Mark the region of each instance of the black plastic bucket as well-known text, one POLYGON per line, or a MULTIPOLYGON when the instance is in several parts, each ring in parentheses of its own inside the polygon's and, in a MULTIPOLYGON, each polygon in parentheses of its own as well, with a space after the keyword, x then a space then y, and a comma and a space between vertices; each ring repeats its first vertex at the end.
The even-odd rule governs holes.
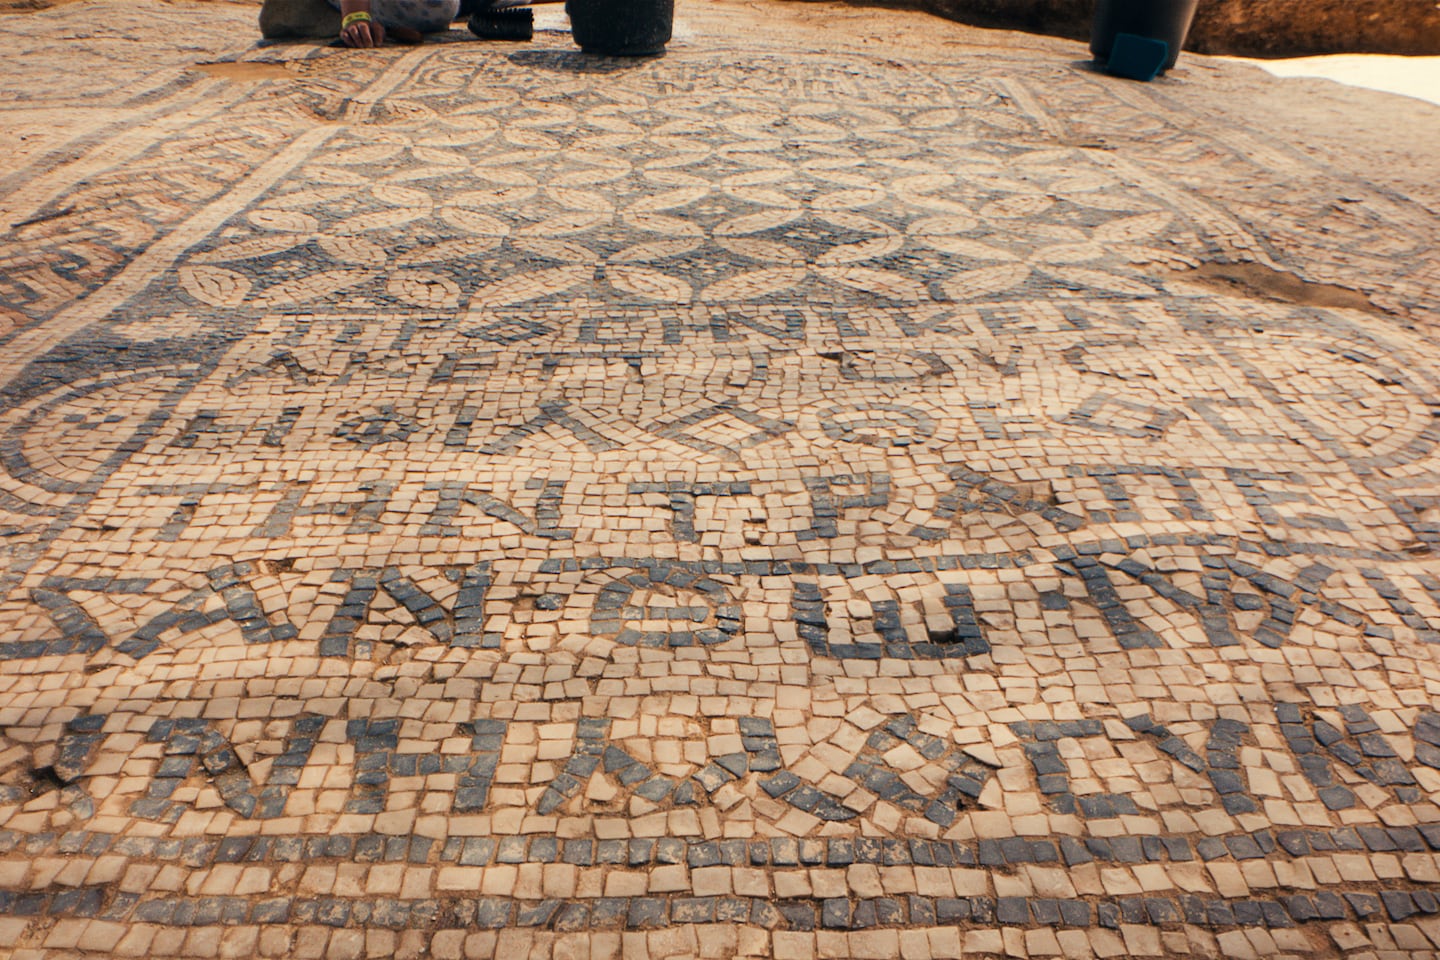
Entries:
POLYGON ((1092 26, 1090 50, 1098 61, 1108 61, 1117 34, 1126 33, 1166 42, 1170 51, 1163 69, 1173 67, 1183 45, 1198 4, 1198 0, 1097 0, 1092 26))
POLYGON ((584 52, 607 56, 644 56, 662 53, 672 34, 674 0, 566 0, 565 9, 570 19, 573 37, 584 52))

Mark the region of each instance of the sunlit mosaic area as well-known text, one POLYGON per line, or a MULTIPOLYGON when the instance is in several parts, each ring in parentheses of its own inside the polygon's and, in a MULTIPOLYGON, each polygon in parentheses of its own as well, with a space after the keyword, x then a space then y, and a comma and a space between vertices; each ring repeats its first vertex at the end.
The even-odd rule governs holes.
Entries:
MULTIPOLYGON (((779 48, 741 55, 718 38, 676 43, 665 57, 623 64, 556 49, 443 42, 367 53, 284 47, 290 79, 249 85, 202 79, 165 59, 101 55, 64 90, 44 86, 47 44, 85 18, 83 5, 4 25, 32 54, 6 70, 4 128, 59 117, 9 176, 0 304, 0 942, 7 956, 483 957, 1433 956, 1440 941, 1440 578, 1433 214, 1374 187, 1347 181, 1348 207, 1322 196, 1327 170, 1252 129, 1196 130, 1165 95, 1031 55, 916 63, 779 48), (1270 298, 1207 280, 1214 263, 1317 279, 1358 293, 1348 307, 1270 298)), ((142 2, 119 25, 182 14, 142 2)))

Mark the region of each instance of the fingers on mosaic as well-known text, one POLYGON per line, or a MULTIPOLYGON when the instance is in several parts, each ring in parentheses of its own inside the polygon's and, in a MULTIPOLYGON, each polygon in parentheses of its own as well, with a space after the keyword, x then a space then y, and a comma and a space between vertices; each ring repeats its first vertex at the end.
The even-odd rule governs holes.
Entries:
MULTIPOLYGON (((7 237, 3 315, 44 350, 11 360, 0 423, 0 905, 14 944, 76 951, 112 932, 143 952, 365 950, 481 950, 585 934, 586 949, 800 955, 819 946, 861 956, 977 953, 1259 951, 1374 948, 1377 922, 1431 949, 1440 786, 1435 345, 1414 328, 1436 290, 1365 229, 1304 241, 1318 272, 1370 283, 1374 311, 1323 308, 1216 294, 1186 271, 1205 260, 1282 263, 1288 250, 1229 189, 1283 181, 1276 145, 1184 133, 1164 106, 1081 73, 1022 61, 917 70, 859 56, 748 56, 698 45, 628 68, 554 51, 494 55, 448 44, 295 62, 293 83, 245 88, 237 141, 182 127, 36 213, 76 208, 7 237)), ((1275 188, 1262 201, 1297 219, 1307 201, 1275 188)))

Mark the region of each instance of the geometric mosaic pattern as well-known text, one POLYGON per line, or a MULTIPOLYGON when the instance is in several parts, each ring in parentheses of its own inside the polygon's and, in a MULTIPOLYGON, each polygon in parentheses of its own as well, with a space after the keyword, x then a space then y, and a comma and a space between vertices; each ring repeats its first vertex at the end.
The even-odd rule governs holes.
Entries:
POLYGON ((1440 474, 1434 209, 1330 170, 1259 131, 1197 128, 1172 96, 1184 75, 1141 88, 1026 50, 887 58, 702 37, 636 63, 588 58, 555 33, 524 47, 448 40, 375 51, 236 47, 254 11, 79 5, 0 24, 10 47, 0 128, 21 145, 0 195, 0 943, 13 956, 1038 956, 1285 955, 1430 956, 1440 947, 1440 474), (1360 291, 1343 307, 1216 292, 1193 267, 1243 263, 1360 291), (284 77, 242 84, 183 69, 203 56, 284 60, 284 77), (139 36, 146 54, 115 56, 65 40, 103 9, 111 36, 139 36))

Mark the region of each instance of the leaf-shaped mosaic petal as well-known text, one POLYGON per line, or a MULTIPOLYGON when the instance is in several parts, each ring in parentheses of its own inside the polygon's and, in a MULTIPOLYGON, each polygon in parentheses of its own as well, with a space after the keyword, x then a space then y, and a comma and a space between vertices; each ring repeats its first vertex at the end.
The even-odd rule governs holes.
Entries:
POLYGON ((519 125, 507 127, 502 133, 502 137, 506 142, 518 146, 557 152, 563 147, 557 139, 537 131, 524 129, 519 125))
POLYGON ((656 270, 626 265, 612 265, 606 268, 606 277, 616 288, 653 301, 672 303, 689 303, 694 295, 690 284, 679 278, 656 270))
POLYGON ((948 174, 920 174, 912 176, 898 178, 891 183, 891 189, 898 195, 908 197, 915 197, 922 196, 942 190, 953 189, 955 184, 954 177, 948 174))
POLYGON ((308 276, 284 281, 267 289, 251 302, 256 306, 264 308, 308 303, 325 298, 341 290, 372 279, 375 275, 372 271, 340 269, 319 272, 308 276))
POLYGON ((931 237, 946 237, 969 232, 977 228, 980 220, 973 216, 957 214, 923 218, 910 223, 907 229, 907 233, 929 243, 931 237))
POLYGON ((629 213, 624 215, 624 223, 637 229, 674 237, 704 237, 704 231, 700 226, 689 220, 656 213, 629 213))
POLYGON ((1143 283, 1106 272, 1075 267, 1048 267, 1041 270, 1045 274, 1062 281, 1070 285, 1117 293, 1138 298, 1149 298, 1155 295, 1155 289, 1143 283))
POLYGON ((1031 274, 1031 268, 1025 264, 1007 264, 998 266, 984 267, 959 273, 942 283, 942 288, 948 296, 957 301, 972 300, 1008 291, 1022 284, 1031 274))
POLYGON ((686 206, 708 196, 711 192, 708 186, 702 187, 687 187, 652 195, 631 205, 627 210, 637 213, 656 212, 675 209, 686 206))
POLYGON ((698 238, 651 241, 631 246, 619 251, 610 258, 611 263, 635 263, 655 261, 685 254, 697 248, 701 242, 698 238))
POLYGON ((911 116, 909 120, 909 126, 918 129, 932 129, 955 126, 960 120, 962 115, 960 110, 949 108, 926 110, 911 116))
POLYGON ((802 267, 808 262, 804 254, 788 245, 753 237, 723 238, 718 236, 714 243, 724 249, 743 257, 764 262, 802 267))
POLYGON ((213 306, 237 306, 243 303, 251 287, 251 281, 243 275, 220 267, 192 265, 182 267, 177 271, 182 288, 197 301, 213 306))
POLYGON ((231 261, 254 259, 286 251, 305 242, 305 237, 292 234, 267 234, 220 245, 213 249, 191 255, 189 259, 191 263, 221 263, 231 261))
POLYGON ((371 164, 394 157, 406 148, 399 143, 377 143, 336 151, 327 155, 324 159, 329 163, 343 166, 371 164))
POLYGON ((317 239, 318 245, 333 259, 341 263, 373 267, 382 267, 388 262, 388 256, 384 248, 371 240, 356 236, 341 236, 322 234, 317 239))
POLYGON ((733 218, 722 223, 713 230, 716 237, 736 237, 757 233, 787 225, 799 219, 803 212, 798 209, 775 210, 771 209, 733 218))
POLYGON ((794 173, 787 167, 767 167, 725 177, 719 183, 720 188, 729 191, 762 186, 790 178, 794 173))
POLYGON ((727 191, 730 195, 742 201, 763 206, 798 210, 801 206, 797 199, 779 191, 756 188, 738 188, 727 191))
POLYGON ((532 238, 517 238, 511 241, 514 248, 546 258, 571 263, 594 263, 598 258, 594 251, 575 242, 556 239, 532 238))
POLYGON ((613 182, 621 179, 628 175, 629 169, 612 169, 596 167, 591 167, 586 169, 567 171, 556 176, 548 182, 555 186, 566 187, 579 187, 594 186, 613 182))
POLYGON ((483 286, 472 295, 470 302, 471 309, 504 306, 538 299, 563 292, 591 278, 594 271, 589 267, 563 266, 514 274, 494 283, 483 286))
POLYGON ((714 283, 702 290, 701 299, 707 302, 729 302, 759 299, 787 289, 801 282, 808 274, 808 270, 792 268, 777 268, 760 270, 744 273, 714 283))
POLYGON ((372 195, 378 200, 389 205, 405 208, 428 211, 433 203, 432 195, 428 192, 413 188, 384 183, 377 183, 371 189, 372 195))
POLYGON ((1034 123, 1027 118, 991 110, 982 110, 973 109, 965 111, 964 115, 966 119, 980 122, 1001 129, 1017 132, 1026 132, 1032 129, 1034 123))
POLYGON ((886 256, 899 250, 905 244, 902 237, 896 235, 870 239, 858 242, 838 245, 828 250, 816 259, 817 265, 834 266, 857 263, 886 256))
POLYGON ((864 267, 849 266, 845 267, 817 267, 815 271, 827 279, 859 291, 884 297, 888 299, 905 302, 918 302, 931 300, 930 294, 924 285, 896 272, 864 267))
POLYGON ((440 216, 446 223, 477 236, 501 238, 509 235, 509 226, 498 218, 461 207, 452 207, 441 211, 440 216))
POLYGON ((396 266, 408 266, 433 263, 452 263, 464 260, 495 249, 499 244, 499 237, 482 237, 478 238, 466 238, 442 241, 417 247, 397 257, 394 262, 396 266))
POLYGON ((416 160, 427 166, 446 167, 469 167, 469 159, 465 154, 459 151, 429 146, 417 146, 411 150, 416 160))
POLYGON ((1158 211, 1111 221, 1101 225, 1094 230, 1094 237, 1098 240, 1110 243, 1121 242, 1134 242, 1151 239, 1163 232, 1173 219, 1173 215, 1167 211, 1158 211))
POLYGON ((386 284, 387 293, 403 302, 426 308, 437 309, 452 309, 458 306, 462 293, 456 282, 437 274, 404 270, 394 273, 386 284))
POLYGON ((1082 243, 1060 244, 1046 247, 1036 252, 1033 259, 1037 262, 1056 264, 1082 263, 1105 259, 1109 254, 1109 250, 1105 245, 1094 242, 1084 242, 1082 243))
POLYGON ((354 195, 353 187, 345 186, 331 186, 329 187, 312 187, 284 193, 276 196, 273 202, 282 208, 289 209, 317 206, 354 195))
POLYGON ((517 229, 515 233, 517 237, 544 238, 581 233, 610 221, 610 214, 594 211, 567 211, 517 229))
POLYGON ((319 224, 315 217, 298 211, 269 208, 262 208, 250 211, 246 218, 253 225, 266 231, 304 234, 313 233, 319 229, 319 224))
POLYGON ((1078 193, 1088 193, 1116 185, 1119 181, 1113 176, 1105 173, 1095 172, 1090 172, 1067 177, 1054 181, 1050 185, 1051 192, 1058 195, 1078 193))
POLYGON ((331 225, 331 232, 338 235, 355 234, 379 230, 390 230, 408 223, 427 215, 429 211, 420 209, 394 207, 356 215, 345 219, 331 225))
POLYGON ((517 186, 503 186, 487 189, 464 191, 451 198, 451 206, 478 208, 500 206, 521 206, 536 194, 536 188, 532 186, 519 185, 517 186))
POLYGON ((928 245, 946 253, 973 260, 1004 262, 1014 262, 1020 259, 1016 254, 978 241, 959 237, 942 237, 923 237, 928 245))
POLYGON ((1043 194, 1017 194, 993 201, 983 206, 979 211, 982 217, 1009 219, 1036 216, 1048 210, 1055 202, 1052 198, 1043 194))
POLYGON ((546 195, 559 204, 569 209, 609 215, 613 210, 613 203, 603 193, 558 186, 549 186, 546 190, 546 195))

